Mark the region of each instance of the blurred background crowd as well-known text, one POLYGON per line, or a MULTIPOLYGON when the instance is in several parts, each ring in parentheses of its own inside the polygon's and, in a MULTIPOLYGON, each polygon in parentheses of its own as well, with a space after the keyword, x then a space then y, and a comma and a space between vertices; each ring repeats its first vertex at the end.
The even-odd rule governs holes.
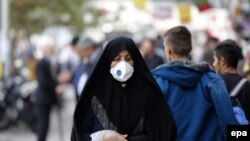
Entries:
POLYGON ((22 134, 31 133, 23 139, 28 141, 28 138, 35 139, 33 133, 36 121, 35 117, 32 113, 35 99, 33 96, 38 85, 36 67, 39 60, 45 57, 49 57, 52 68, 53 78, 60 84, 57 88, 57 94, 60 100, 59 107, 54 109, 51 118, 51 129, 49 135, 49 140, 68 140, 70 135, 73 112, 77 97, 79 96, 83 87, 103 48, 108 41, 118 36, 127 36, 132 38, 136 43, 150 70, 151 70, 164 63, 167 63, 164 49, 162 37, 165 31, 174 26, 182 24, 186 26, 192 32, 193 38, 193 50, 189 59, 195 62, 207 61, 212 67, 213 59, 213 48, 221 41, 227 39, 233 39, 239 44, 242 54, 238 67, 238 72, 250 80, 250 0, 50 0, 0 0, 1 19, 0 21, 1 27, 0 44, 0 141, 22 140, 22 136, 22 134), (10 135, 11 132, 18 133, 14 136, 10 135))

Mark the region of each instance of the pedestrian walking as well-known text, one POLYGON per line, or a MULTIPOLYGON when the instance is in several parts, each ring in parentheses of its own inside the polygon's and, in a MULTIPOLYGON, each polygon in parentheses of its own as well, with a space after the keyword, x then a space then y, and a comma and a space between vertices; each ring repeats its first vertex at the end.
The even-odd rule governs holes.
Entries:
POLYGON ((227 125, 232 124, 238 124, 234 115, 232 105, 229 98, 227 90, 222 78, 212 70, 208 64, 204 63, 200 64, 196 64, 188 60, 188 57, 192 49, 191 34, 187 28, 183 26, 178 26, 170 29, 164 34, 164 43, 167 56, 169 63, 159 67, 152 72, 154 76, 165 96, 166 100, 170 106, 177 125, 177 132, 178 130, 177 139, 179 141, 225 141, 226 139, 227 125))
POLYGON ((74 118, 74 125, 71 140, 74 141, 98 141, 100 140, 107 141, 172 141, 176 140, 176 127, 170 109, 165 101, 160 89, 153 78, 133 40, 123 37, 119 37, 109 42, 106 47, 86 84, 76 107, 74 118))

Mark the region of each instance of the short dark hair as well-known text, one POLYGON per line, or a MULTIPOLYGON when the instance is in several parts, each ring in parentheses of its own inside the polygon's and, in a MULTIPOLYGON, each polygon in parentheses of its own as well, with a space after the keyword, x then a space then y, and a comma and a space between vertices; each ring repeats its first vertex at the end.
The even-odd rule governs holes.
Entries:
POLYGON ((215 51, 215 55, 219 60, 222 56, 224 58, 226 63, 228 67, 237 68, 238 63, 240 56, 240 48, 235 41, 231 40, 232 39, 229 39, 225 40, 221 42, 216 46, 215 51))
POLYGON ((170 29, 165 33, 164 38, 164 42, 166 45, 170 45, 173 49, 174 53, 180 56, 188 56, 192 49, 192 39, 190 31, 184 26, 177 26, 170 29))
POLYGON ((74 48, 76 46, 79 40, 79 36, 76 35, 76 37, 75 35, 71 41, 71 44, 74 48))
POLYGON ((78 49, 79 48, 84 48, 82 49, 87 48, 98 48, 98 46, 96 42, 90 38, 86 37, 87 38, 80 38, 77 44, 78 49))

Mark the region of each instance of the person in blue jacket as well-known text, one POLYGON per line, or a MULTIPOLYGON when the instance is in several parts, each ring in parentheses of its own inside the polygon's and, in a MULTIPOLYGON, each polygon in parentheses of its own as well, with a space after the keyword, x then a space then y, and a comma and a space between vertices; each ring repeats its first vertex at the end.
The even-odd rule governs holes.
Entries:
POLYGON ((222 78, 212 70, 210 66, 207 63, 195 64, 187 59, 192 49, 191 34, 187 28, 183 26, 179 26, 169 29, 164 36, 164 43, 167 56, 169 63, 161 66, 152 71, 153 74, 158 84, 163 92, 175 119, 177 128, 177 141, 222 141, 226 140, 227 125, 232 124, 238 124, 234 115, 228 93, 222 78))

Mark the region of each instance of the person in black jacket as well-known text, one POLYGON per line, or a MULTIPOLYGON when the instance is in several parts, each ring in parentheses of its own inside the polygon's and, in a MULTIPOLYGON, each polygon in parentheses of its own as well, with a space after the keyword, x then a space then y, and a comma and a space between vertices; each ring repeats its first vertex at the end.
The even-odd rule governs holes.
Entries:
POLYGON ((156 45, 155 41, 153 39, 145 38, 142 42, 140 46, 140 50, 144 58, 146 64, 150 70, 152 70, 158 66, 163 64, 164 62, 163 58, 162 58, 158 55, 157 55, 155 51, 156 45))
POLYGON ((76 107, 74 115, 74 123, 71 137, 71 141, 98 141, 100 140, 107 141, 175 141, 177 132, 174 120, 169 107, 165 101, 162 93, 160 89, 146 65, 141 55, 134 42, 130 38, 120 37, 109 42, 105 48, 86 84, 76 107))
POLYGON ((78 99, 83 89, 88 77, 89 77, 92 71, 102 52, 102 48, 93 40, 90 38, 81 38, 77 44, 76 46, 76 50, 79 55, 81 58, 81 60, 74 73, 73 78, 73 84, 75 88, 76 92, 76 98, 78 99))
MULTIPOLYGON (((240 49, 236 42, 232 40, 225 40, 217 45, 214 52, 214 61, 213 65, 218 73, 221 74, 221 75, 224 80, 228 90, 228 92, 231 92, 234 88, 243 78, 243 77, 238 74, 237 73, 237 67, 239 59, 241 55, 240 49)), ((250 92, 250 82, 248 81, 239 92, 237 96, 236 97, 240 102, 243 109, 246 115, 246 117, 250 122, 250 92)))
POLYGON ((52 62, 53 48, 54 47, 49 44, 45 44, 47 45, 43 48, 44 53, 44 57, 40 60, 38 61, 36 69, 37 80, 38 82, 38 86, 37 90, 35 94, 35 110, 37 121, 36 130, 38 137, 38 141, 46 141, 47 131, 48 133, 49 124, 50 112, 53 104, 55 104, 57 100, 56 95, 56 89, 58 84, 57 80, 56 80, 52 70, 53 70, 52 62))

